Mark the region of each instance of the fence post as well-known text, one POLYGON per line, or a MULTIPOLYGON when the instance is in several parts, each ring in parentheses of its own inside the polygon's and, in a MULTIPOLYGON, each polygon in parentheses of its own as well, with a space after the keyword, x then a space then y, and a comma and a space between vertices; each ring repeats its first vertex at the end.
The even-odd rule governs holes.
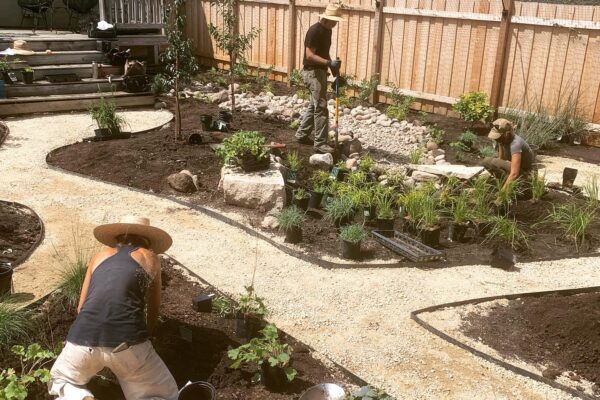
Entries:
POLYGON ((492 88, 490 98, 490 103, 494 110, 493 118, 497 118, 499 108, 502 94, 502 84, 505 78, 507 48, 510 40, 511 26, 511 20, 514 13, 514 0, 502 0, 503 4, 503 9, 500 27, 498 44, 493 78, 492 83, 492 88))
MULTIPOLYGON (((383 2, 386 0, 375 0, 375 6, 374 35, 374 43, 372 51, 371 76, 376 74, 380 80, 381 76, 382 54, 383 39, 384 29, 383 30, 384 22, 384 18, 383 10, 384 6, 383 2)), ((379 93, 376 88, 373 94, 373 103, 377 104, 379 100, 379 93)))
POLYGON ((288 26, 288 51, 287 70, 287 74, 288 86, 291 86, 290 77, 295 67, 296 49, 296 9, 295 0, 289 0, 289 16, 290 20, 288 26))

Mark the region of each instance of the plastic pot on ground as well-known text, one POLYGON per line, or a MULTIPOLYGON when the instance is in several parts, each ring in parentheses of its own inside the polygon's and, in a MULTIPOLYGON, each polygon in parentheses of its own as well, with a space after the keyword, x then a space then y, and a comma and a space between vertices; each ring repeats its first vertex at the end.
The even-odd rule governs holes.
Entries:
POLYGON ((261 379, 265 386, 270 390, 275 392, 279 392, 283 391, 287 387, 289 382, 285 373, 285 369, 277 366, 273 367, 265 361, 261 366, 261 379))
POLYGON ((394 222, 395 222, 393 218, 388 219, 386 218, 377 218, 377 226, 379 231, 384 231, 381 233, 388 237, 389 234, 393 235, 394 226, 394 222))
POLYGON ((323 197, 323 193, 312 191, 310 191, 310 196, 308 204, 308 208, 319 209, 323 197))
POLYGON ((212 126, 212 116, 210 115, 201 115, 200 120, 200 121, 202 128, 203 131, 210 131, 212 126))
POLYGON ((297 198, 294 192, 292 203, 301 209, 305 211, 308 209, 310 195, 306 194, 305 196, 301 198, 297 198))
POLYGON ((419 233, 422 243, 430 247, 435 248, 439 247, 440 231, 440 227, 436 225, 436 227, 420 229, 419 233))
POLYGON ((448 228, 448 240, 455 242, 464 242, 466 233, 469 227, 469 223, 457 223, 451 222, 448 228))
POLYGON ((235 319, 236 327, 236 337, 241 338, 250 339, 258 336, 260 331, 264 326, 264 322, 256 316, 254 315, 237 314, 235 319))
POLYGON ((293 244, 298 243, 302 241, 302 228, 300 227, 293 227, 285 231, 285 242, 293 244))
POLYGON ((34 79, 34 71, 25 71, 25 70, 21 72, 22 76, 22 79, 25 84, 32 84, 34 79))
POLYGON ((178 400, 217 400, 217 395, 216 390, 210 383, 206 382, 198 381, 189 384, 182 388, 179 392, 178 400))
POLYGON ((372 206, 367 206, 363 207, 363 214, 366 220, 372 220, 376 218, 376 205, 370 205, 372 206))
POLYGON ((0 297, 11 293, 12 287, 12 280, 13 270, 11 266, 7 264, 0 264, 0 297))
POLYGON ((343 258, 348 259, 356 260, 360 258, 361 250, 361 242, 355 243, 341 240, 341 253, 343 258))

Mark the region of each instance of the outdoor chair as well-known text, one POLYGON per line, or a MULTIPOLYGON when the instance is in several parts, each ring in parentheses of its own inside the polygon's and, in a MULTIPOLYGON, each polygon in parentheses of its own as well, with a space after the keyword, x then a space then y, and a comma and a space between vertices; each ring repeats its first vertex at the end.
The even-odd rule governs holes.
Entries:
POLYGON ((63 0, 63 2, 69 15, 68 24, 68 29, 73 31, 77 31, 72 29, 72 21, 75 16, 79 19, 84 16, 89 15, 93 8, 98 6, 98 0, 63 0))
POLYGON ((32 17, 34 22, 33 31, 37 29, 39 18, 43 19, 46 29, 49 28, 47 16, 48 12, 52 12, 53 2, 55 0, 17 0, 18 4, 22 11, 21 27, 25 18, 26 17, 32 17))

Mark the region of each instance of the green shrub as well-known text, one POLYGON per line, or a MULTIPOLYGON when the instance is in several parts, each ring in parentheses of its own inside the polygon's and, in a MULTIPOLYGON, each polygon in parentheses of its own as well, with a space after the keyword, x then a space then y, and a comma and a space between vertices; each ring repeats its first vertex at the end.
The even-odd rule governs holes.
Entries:
POLYGON ((375 92, 379 83, 379 79, 378 75, 373 75, 370 79, 366 80, 361 80, 357 87, 357 93, 356 98, 359 103, 364 104, 368 103, 369 99, 375 92))
POLYGON ((258 296, 257 295, 253 287, 254 286, 245 286, 245 293, 240 296, 238 303, 235 308, 235 312, 245 315, 252 315, 261 317, 268 315, 268 310, 264 302, 264 299, 258 296))
POLYGON ((12 344, 21 341, 29 339, 34 329, 33 317, 30 312, 11 303, 6 299, 0 299, 0 349, 6 349, 12 344))
POLYGON ((251 85, 248 83, 244 83, 240 85, 239 89, 241 93, 247 93, 251 91, 251 85))
POLYGON ((338 196, 327 203, 325 207, 325 214, 326 218, 332 221, 339 221, 348 218, 352 217, 354 213, 353 202, 349 197, 343 196, 338 196))
POLYGON ((168 87, 168 83, 165 78, 162 74, 158 74, 154 76, 154 77, 151 84, 151 90, 153 94, 157 96, 167 91, 168 87))
POLYGON ((294 191, 294 196, 297 200, 301 200, 305 198, 306 198, 307 193, 306 192, 303 188, 299 188, 295 190, 294 191))
POLYGON ((283 209, 277 216, 277 220, 279 224, 279 228, 284 231, 288 231, 292 229, 292 228, 301 227, 304 220, 304 212, 299 208, 295 206, 291 206, 283 209))
POLYGON ((223 164, 241 165, 242 160, 252 158, 257 160, 261 160, 269 157, 269 150, 265 146, 265 138, 259 132, 253 131, 241 131, 223 140, 222 146, 217 149, 216 152, 217 156, 220 157, 223 164))
POLYGON ((302 73, 302 71, 298 69, 294 69, 290 75, 289 78, 290 84, 295 87, 304 87, 305 85, 302 73))
POLYGON ((434 125, 429 128, 429 134, 431 137, 432 141, 439 145, 443 143, 445 138, 445 131, 437 126, 438 125, 434 125))
POLYGON ((321 170, 318 170, 313 172, 313 173, 309 179, 309 183, 311 184, 312 190, 319 193, 323 193, 327 192, 331 186, 332 180, 329 173, 321 170))
POLYGON ((358 243, 365 239, 368 235, 366 231, 362 225, 356 224, 352 224, 347 226, 342 227, 339 236, 341 240, 351 243, 358 243))
POLYGON ((492 158, 496 156, 498 154, 497 153, 496 149, 492 146, 485 146, 479 149, 479 155, 483 158, 492 158))
POLYGON ((12 346, 11 351, 20 358, 20 369, 18 373, 14 368, 8 368, 0 370, 0 399, 11 400, 23 400, 28 398, 28 387, 37 381, 44 383, 50 382, 50 371, 44 367, 57 357, 56 352, 42 349, 38 343, 29 345, 27 348, 19 345, 12 346))
POLYGON ((365 187, 369 182, 369 179, 367 175, 364 171, 356 170, 357 171, 352 171, 348 174, 347 179, 348 184, 354 187, 359 188, 365 187))
POLYGON ((406 96, 401 93, 400 89, 393 84, 387 83, 392 88, 391 92, 386 95, 392 100, 392 104, 386 108, 385 113, 389 118, 400 120, 404 120, 408 114, 410 110, 410 105, 414 102, 415 98, 410 96, 406 96))
POLYGON ((298 120, 295 120, 291 121, 289 127, 291 128, 289 129, 295 130, 297 129, 299 125, 299 121, 298 120))
POLYGON ((458 141, 465 146, 466 149, 472 149, 474 145, 477 138, 477 137, 473 132, 469 131, 465 131, 459 136, 458 141))
POLYGON ((359 161, 358 166, 360 170, 367 172, 371 172, 376 165, 376 161, 374 160, 370 154, 365 154, 359 161))
POLYGON ((483 92, 469 92, 461 95, 458 102, 453 105, 453 110, 459 114, 463 120, 468 121, 472 126, 476 121, 485 120, 491 115, 493 110, 491 106, 488 104, 486 94, 483 92))

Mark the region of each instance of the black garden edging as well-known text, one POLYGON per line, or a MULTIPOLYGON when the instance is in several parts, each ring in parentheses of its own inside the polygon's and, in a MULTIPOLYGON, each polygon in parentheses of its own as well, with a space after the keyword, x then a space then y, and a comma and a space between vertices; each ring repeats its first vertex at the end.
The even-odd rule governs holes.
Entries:
POLYGON ((574 396, 588 400, 598 399, 583 392, 544 377, 509 363, 472 347, 445 333, 421 319, 418 315, 427 312, 434 312, 446 308, 456 307, 466 305, 472 305, 501 299, 514 300, 519 298, 536 297, 541 297, 546 295, 555 294, 563 296, 568 296, 587 293, 592 293, 600 291, 600 286, 582 288, 521 293, 480 298, 441 304, 420 309, 410 313, 410 318, 428 331, 470 353, 502 367, 512 372, 551 386, 557 389, 562 390, 574 396))
POLYGON ((37 219, 40 225, 40 232, 36 240, 29 249, 16 260, 12 264, 12 268, 13 270, 29 258, 31 255, 40 244, 45 236, 45 227, 43 221, 35 211, 29 207, 24 205, 20 203, 10 201, 0 200, 0 202, 5 204, 14 206, 26 209, 37 219))

